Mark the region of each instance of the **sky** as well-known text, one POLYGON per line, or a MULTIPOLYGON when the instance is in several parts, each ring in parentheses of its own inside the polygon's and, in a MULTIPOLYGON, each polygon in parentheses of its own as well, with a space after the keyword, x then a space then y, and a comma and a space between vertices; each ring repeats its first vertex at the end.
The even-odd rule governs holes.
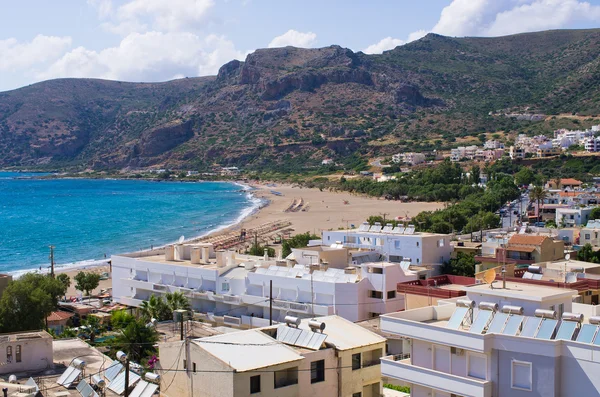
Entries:
POLYGON ((65 77, 87 77, 129 81, 164 81, 179 78, 217 74, 220 66, 233 59, 245 60, 246 55, 258 48, 287 46, 306 47, 322 47, 334 44, 367 53, 378 53, 420 38, 430 32, 456 37, 465 36, 496 36, 551 29, 600 27, 600 0, 343 0, 41 0, 3 1, 0 14, 0 91, 10 90, 44 80, 65 77))

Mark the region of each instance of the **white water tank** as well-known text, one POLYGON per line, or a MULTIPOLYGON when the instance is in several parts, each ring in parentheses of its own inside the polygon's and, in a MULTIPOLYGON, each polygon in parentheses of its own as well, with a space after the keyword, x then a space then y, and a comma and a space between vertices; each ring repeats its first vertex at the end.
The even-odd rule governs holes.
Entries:
POLYGON ((168 261, 174 261, 175 259, 175 248, 173 245, 169 245, 165 247, 165 260, 168 261))
POLYGON ((160 383, 161 378, 159 374, 154 373, 150 372, 147 372, 144 376, 145 379, 149 382, 157 384, 161 384, 160 383))
POLYGON ((218 250, 216 253, 216 261, 217 267, 221 268, 225 267, 225 256, 226 252, 223 250, 218 250))
POLYGON ((185 248, 183 244, 178 244, 176 245, 175 246, 175 260, 180 260, 184 259, 185 255, 184 252, 185 248))
POLYGON ((345 268, 344 271, 345 274, 356 274, 357 272, 357 271, 356 267, 350 266, 345 268))

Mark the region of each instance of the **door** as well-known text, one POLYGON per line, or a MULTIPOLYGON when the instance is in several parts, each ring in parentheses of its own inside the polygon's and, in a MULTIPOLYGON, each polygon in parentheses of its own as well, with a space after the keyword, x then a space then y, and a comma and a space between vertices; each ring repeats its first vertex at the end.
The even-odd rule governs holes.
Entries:
POLYGON ((451 352, 449 347, 441 346, 434 346, 433 353, 433 369, 437 371, 447 373, 451 373, 451 366, 450 362, 451 358, 451 352))

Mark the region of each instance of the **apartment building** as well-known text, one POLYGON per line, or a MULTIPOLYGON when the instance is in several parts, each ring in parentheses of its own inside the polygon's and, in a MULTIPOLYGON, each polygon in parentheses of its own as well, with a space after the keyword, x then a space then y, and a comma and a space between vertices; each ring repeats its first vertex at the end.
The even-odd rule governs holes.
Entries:
MULTIPOLYGON (((273 318, 282 321, 285 316, 310 317, 337 314, 352 321, 364 320, 386 312, 404 309, 403 298, 395 293, 395 283, 425 277, 427 271, 422 269, 411 270, 410 263, 368 262, 371 253, 366 252, 356 256, 355 265, 349 266, 345 263, 339 269, 320 259, 327 258, 333 262, 343 263, 335 249, 320 250, 314 247, 294 251, 293 255, 298 255, 298 263, 291 259, 278 261, 227 252, 211 252, 210 247, 182 244, 159 250, 112 256, 113 298, 115 302, 137 307, 152 295, 160 295, 177 291, 183 292, 188 298, 193 309, 198 312, 232 316, 240 319, 244 316, 269 318, 270 282, 273 290, 273 318)), ((338 248, 337 252, 347 255, 346 248, 338 248)))
POLYGON ((161 377, 161 396, 193 397, 290 396, 380 397, 382 388, 380 359, 385 351, 386 339, 337 315, 299 321, 294 318, 287 318, 287 322, 264 328, 234 332, 195 340, 159 344, 159 362, 163 369, 176 368, 176 371, 167 371, 161 377))
POLYGON ((488 241, 482 244, 482 254, 475 257, 476 261, 481 262, 481 269, 487 269, 505 264, 523 265, 549 261, 559 260, 564 258, 564 240, 556 240, 549 236, 541 235, 513 234, 511 235, 502 235, 495 238, 488 238, 488 241))
POLYGON ((392 156, 392 161, 395 163, 403 163, 411 165, 415 165, 419 164, 424 163, 426 158, 424 153, 407 152, 409 153, 402 153, 396 154, 392 156))
POLYGON ((600 137, 592 137, 584 140, 583 143, 585 150, 589 152, 599 152, 600 150, 600 137))
POLYGON ((478 147, 474 145, 464 147, 462 146, 451 150, 451 161, 456 162, 460 161, 464 159, 472 160, 474 159, 478 149, 478 147))
POLYGON ((0 374, 10 374, 26 372, 42 371, 53 367, 53 353, 52 336, 43 330, 39 330, 41 331, 0 334, 0 374))
POLYGON ((449 235, 432 233, 416 232, 414 225, 392 227, 391 223, 384 226, 376 223, 372 226, 364 222, 358 229, 325 231, 322 234, 322 241, 324 245, 340 244, 344 247, 351 248, 373 250, 380 253, 391 262, 398 263, 403 262, 418 266, 430 266, 434 274, 438 274, 440 266, 451 258, 452 248, 449 235))
POLYGON ((504 143, 500 141, 496 140, 487 140, 484 144, 484 149, 488 149, 492 150, 497 149, 504 149, 505 147, 504 143))
POLYGON ((382 376, 410 384, 412 397, 433 396, 500 397, 541 396, 596 396, 600 387, 600 379, 597 375, 600 365, 596 357, 600 350, 596 339, 600 339, 600 318, 583 316, 572 311, 591 306, 572 303, 572 297, 577 291, 509 281, 503 288, 502 281, 496 281, 492 287, 486 284, 465 287, 466 297, 442 304, 385 315, 380 318, 382 331, 410 339, 411 355, 389 356, 382 358, 382 376))
POLYGON ((571 178, 564 178, 559 180, 557 186, 557 180, 550 179, 545 185, 546 189, 550 189, 571 190, 580 189, 582 185, 581 181, 571 178))
POLYGON ((596 249, 600 248, 600 220, 589 220, 585 227, 581 229, 580 234, 580 239, 579 244, 582 246, 589 244, 596 249))
POLYGON ((541 147, 541 146, 537 148, 536 152, 536 156, 539 158, 544 158, 556 156, 560 155, 563 151, 559 148, 555 147, 541 147))
POLYGON ((509 157, 513 160, 524 159, 526 155, 526 152, 524 148, 514 146, 510 146, 509 151, 509 157))
POLYGON ((594 207, 575 207, 571 208, 556 208, 555 219, 556 225, 564 227, 570 227, 583 225, 587 224, 590 215, 594 207))

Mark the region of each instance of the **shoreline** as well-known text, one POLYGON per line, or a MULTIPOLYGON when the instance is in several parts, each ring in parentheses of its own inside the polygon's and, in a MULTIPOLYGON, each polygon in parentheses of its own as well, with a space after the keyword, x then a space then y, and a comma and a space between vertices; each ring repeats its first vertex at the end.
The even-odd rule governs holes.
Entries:
MULTIPOLYGON (((316 188, 307 188, 296 185, 265 182, 249 183, 242 181, 218 181, 236 185, 246 192, 248 205, 241 209, 238 216, 232 221, 195 236, 185 239, 184 242, 189 243, 205 238, 226 234, 245 228, 253 228, 268 222, 289 220, 294 234, 309 232, 318 235, 324 230, 333 230, 353 226, 357 227, 371 215, 387 214, 389 219, 408 216, 412 218, 420 212, 443 208, 443 203, 427 202, 400 202, 336 191, 320 190, 316 188), (301 209, 289 211, 292 203, 302 201, 301 209)), ((55 274, 64 273, 73 275, 82 270, 98 271, 99 268, 108 269, 109 258, 104 259, 89 259, 55 266, 55 274)), ((28 272, 39 272, 39 268, 31 268, 6 272, 16 278, 28 272)), ((151 248, 159 249, 178 241, 171 241, 151 248)), ((42 273, 47 274, 50 270, 42 265, 42 273)))
MULTIPOLYGON (((185 239, 184 242, 188 243, 211 235, 218 234, 235 227, 245 220, 244 219, 257 213, 263 208, 269 205, 269 202, 254 196, 252 192, 253 188, 248 184, 238 181, 179 181, 192 183, 203 182, 214 182, 229 183, 243 189, 246 194, 247 205, 241 208, 237 217, 232 221, 215 227, 198 235, 185 239)), ((84 259, 79 261, 55 264, 54 270, 55 274, 65 273, 69 274, 83 270, 96 269, 102 267, 108 269, 110 257, 98 259, 84 259)), ((27 273, 50 274, 50 266, 43 264, 31 268, 6 271, 3 274, 11 275, 15 280, 27 273)), ((147 251, 151 249, 158 249, 163 248, 171 244, 177 243, 177 241, 168 241, 168 242, 142 250, 140 251, 147 251)), ((138 252, 134 250, 129 252, 138 252)))

